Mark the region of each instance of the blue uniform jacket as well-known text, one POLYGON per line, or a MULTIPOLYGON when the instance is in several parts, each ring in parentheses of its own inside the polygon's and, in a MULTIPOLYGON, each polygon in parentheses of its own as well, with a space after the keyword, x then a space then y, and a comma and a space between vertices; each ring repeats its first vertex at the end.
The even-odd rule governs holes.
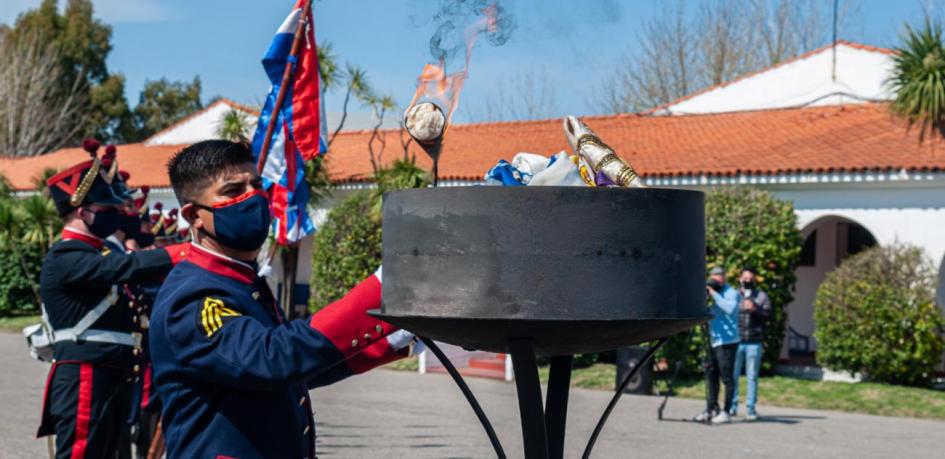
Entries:
POLYGON ((399 358, 384 337, 397 329, 365 314, 380 305, 380 281, 372 275, 344 297, 306 320, 286 321, 264 280, 258 277, 250 265, 220 255, 194 244, 185 260, 172 270, 159 292, 152 315, 150 341, 155 383, 163 406, 163 426, 169 458, 314 458, 315 429, 308 389, 333 382, 399 358))

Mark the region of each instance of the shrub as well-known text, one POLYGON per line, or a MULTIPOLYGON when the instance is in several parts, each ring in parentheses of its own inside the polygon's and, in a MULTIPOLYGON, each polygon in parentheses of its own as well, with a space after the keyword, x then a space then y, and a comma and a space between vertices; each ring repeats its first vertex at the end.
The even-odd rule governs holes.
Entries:
POLYGON ((0 313, 0 317, 33 313, 38 312, 40 304, 38 282, 41 265, 46 249, 61 227, 61 223, 49 198, 41 194, 19 199, 13 195, 13 190, 4 177, 0 175, 0 274, 0 313))
MULTIPOLYGON (((706 220, 707 270, 718 265, 726 270, 728 281, 734 285, 742 267, 750 266, 758 272, 759 287, 768 294, 772 302, 773 312, 765 328, 763 371, 770 372, 777 361, 781 349, 787 317, 783 307, 793 300, 792 291, 796 280, 795 267, 803 245, 792 202, 778 200, 769 192, 749 187, 726 187, 709 191, 706 195, 706 220)), ((672 338, 656 358, 663 357, 671 362, 684 360, 683 374, 701 374, 701 357, 705 348, 701 326, 690 332, 684 332, 672 338)))
POLYGON ((815 301, 815 335, 818 343, 817 362, 831 369, 865 373, 869 379, 885 382, 914 385, 926 383, 931 373, 942 357, 945 322, 941 309, 935 304, 936 273, 933 266, 920 249, 913 246, 896 244, 888 247, 875 247, 847 259, 835 270, 829 274, 818 289, 815 301))
POLYGON ((0 317, 12 316, 38 313, 39 309, 37 301, 29 279, 24 275, 23 266, 30 270, 34 280, 38 280, 42 259, 41 254, 34 248, 28 248, 24 249, 22 264, 19 255, 8 248, 0 248, 0 277, 0 317))
POLYGON ((393 163, 391 167, 378 172, 376 179, 378 187, 374 190, 359 191, 346 198, 331 210, 326 221, 315 235, 313 252, 310 309, 316 310, 340 298, 355 285, 376 270, 381 263, 381 200, 383 192, 405 188, 422 188, 430 183, 429 175, 412 162, 400 160, 393 163))

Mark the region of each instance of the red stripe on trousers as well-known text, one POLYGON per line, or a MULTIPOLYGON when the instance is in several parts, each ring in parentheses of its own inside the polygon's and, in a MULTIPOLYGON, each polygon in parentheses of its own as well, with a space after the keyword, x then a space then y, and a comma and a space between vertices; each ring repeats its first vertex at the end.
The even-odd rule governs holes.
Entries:
POLYGON ((142 398, 139 406, 143 409, 148 407, 150 403, 150 393, 152 389, 152 368, 151 364, 147 364, 144 371, 142 389, 142 398))
POLYGON ((75 437, 72 449, 72 459, 84 459, 88 441, 89 425, 91 415, 92 401, 93 368, 91 363, 82 363, 80 367, 79 389, 77 409, 75 437))

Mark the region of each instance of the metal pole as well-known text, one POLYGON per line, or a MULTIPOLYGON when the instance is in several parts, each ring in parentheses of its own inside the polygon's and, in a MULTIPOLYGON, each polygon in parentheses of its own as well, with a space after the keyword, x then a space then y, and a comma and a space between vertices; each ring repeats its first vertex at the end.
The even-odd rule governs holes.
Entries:
POLYGON ((439 360, 458 386, 472 408, 484 429, 496 453, 497 458, 502 459, 507 458, 493 427, 470 389, 455 367, 433 340, 425 337, 418 337, 424 344, 439 360))
POLYGON ((655 353, 668 339, 664 337, 660 339, 652 346, 648 349, 646 353, 634 367, 632 367, 620 385, 599 420, 587 444, 584 452, 582 456, 583 459, 589 459, 594 446, 598 437, 601 432, 603 427, 617 403, 623 394, 630 381, 641 368, 648 364, 648 363, 655 353))
POLYGON ((532 340, 517 339, 508 341, 515 373, 515 381, 519 404, 525 456, 526 459, 549 459, 548 443, 538 369, 532 340))
POLYGON ((545 408, 545 418, 549 455, 549 459, 563 459, 566 430, 567 409, 573 358, 572 354, 565 356, 555 356, 551 358, 545 408))
POLYGON ((290 58, 287 62, 284 70, 276 100, 273 106, 272 117, 268 122, 266 133, 257 163, 257 172, 261 174, 263 170, 269 151, 276 123, 287 93, 287 89, 292 79, 294 68, 293 62, 297 56, 301 47, 303 32, 307 24, 311 9, 312 0, 307 0, 303 8, 301 17, 296 27, 293 43, 290 53, 290 58))

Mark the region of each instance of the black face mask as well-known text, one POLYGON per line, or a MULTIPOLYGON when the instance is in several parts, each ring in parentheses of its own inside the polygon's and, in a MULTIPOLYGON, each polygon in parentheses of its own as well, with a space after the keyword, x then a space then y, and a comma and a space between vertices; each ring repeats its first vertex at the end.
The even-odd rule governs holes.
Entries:
POLYGON ((717 292, 721 292, 723 285, 715 279, 711 279, 707 281, 707 285, 715 291, 717 292))
POLYGON ((141 220, 139 216, 135 214, 122 214, 121 217, 119 229, 129 238, 136 238, 140 232, 141 220))
POLYGON ((107 210, 93 211, 86 209, 94 215, 92 223, 87 223, 90 232, 97 237, 104 239, 116 232, 119 228, 121 224, 121 215, 117 209, 112 208, 107 210))
POLYGON ((149 232, 140 232, 134 236, 134 240, 138 246, 143 248, 148 247, 154 244, 156 239, 155 235, 149 232))

